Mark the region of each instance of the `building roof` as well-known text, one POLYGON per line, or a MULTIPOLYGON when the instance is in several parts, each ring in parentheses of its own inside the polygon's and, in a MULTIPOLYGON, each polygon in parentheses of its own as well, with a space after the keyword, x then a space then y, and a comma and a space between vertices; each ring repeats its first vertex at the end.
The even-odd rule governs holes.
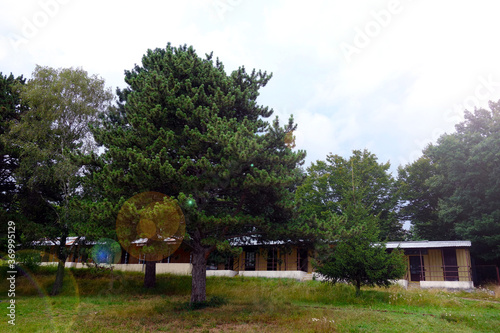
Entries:
POLYGON ((429 241, 423 240, 425 241, 416 241, 394 242, 387 242, 385 247, 390 249, 397 248, 408 249, 429 248, 435 248, 458 247, 470 247, 472 242, 468 241, 429 241))
POLYGON ((269 241, 271 240, 264 241, 259 238, 260 237, 252 236, 243 236, 241 237, 236 237, 229 240, 231 246, 254 246, 275 245, 281 245, 285 244, 285 242, 281 240, 277 241, 269 241))
MULTIPOLYGON (((39 246, 50 246, 59 245, 59 239, 61 238, 57 237, 54 241, 46 238, 39 241, 32 242, 32 245, 39 246)), ((71 236, 66 238, 66 246, 70 246, 74 244, 78 237, 71 236)), ((85 237, 80 237, 80 242, 85 242, 85 237)))
MULTIPOLYGON (((85 237, 68 236, 66 239, 66 246, 70 246, 74 244, 79 237, 79 242, 75 244, 94 245, 103 241, 102 239, 98 241, 91 241, 93 242, 86 241, 85 237)), ((59 244, 60 238, 58 237, 53 240, 47 239, 43 239, 39 241, 32 242, 32 245, 37 246, 58 246, 59 244)), ((139 246, 145 245, 149 238, 141 238, 136 240, 132 241, 132 244, 136 244, 139 246)), ((170 242, 177 242, 176 238, 168 238, 163 241, 170 242)))

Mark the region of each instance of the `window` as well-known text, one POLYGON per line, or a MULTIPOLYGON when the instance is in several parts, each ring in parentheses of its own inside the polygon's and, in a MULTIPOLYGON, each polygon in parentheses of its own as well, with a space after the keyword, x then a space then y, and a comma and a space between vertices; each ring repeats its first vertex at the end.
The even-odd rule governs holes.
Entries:
POLYGON ((308 270, 308 250, 306 249, 298 249, 297 252, 297 269, 301 271, 307 272, 308 270))
POLYGON ((254 252, 245 252, 245 270, 248 271, 255 271, 256 257, 256 253, 254 252))
POLYGON ((270 271, 276 271, 277 269, 277 263, 278 259, 277 255, 278 253, 277 249, 273 248, 268 250, 267 263, 267 270, 270 271))
POLYGON ((416 282, 421 281, 425 281, 425 272, 423 264, 423 256, 415 256, 411 255, 413 256, 409 256, 410 272, 410 281, 416 282))
POLYGON ((230 257, 226 259, 224 269, 227 270, 233 270, 234 268, 234 258, 232 257, 230 257))

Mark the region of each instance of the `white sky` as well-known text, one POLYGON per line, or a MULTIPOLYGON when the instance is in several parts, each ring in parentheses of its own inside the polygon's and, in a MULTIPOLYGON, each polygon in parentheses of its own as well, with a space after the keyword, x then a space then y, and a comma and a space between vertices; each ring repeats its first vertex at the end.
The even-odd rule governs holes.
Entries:
POLYGON ((164 48, 169 41, 175 46, 185 44, 194 46, 200 56, 211 51, 223 62, 228 73, 240 66, 265 70, 274 74, 268 85, 260 91, 259 103, 272 107, 284 124, 292 113, 297 123, 297 148, 307 150, 306 167, 313 161, 325 158, 329 152, 349 157, 353 149, 367 149, 376 154, 381 162, 391 161, 392 170, 419 157, 423 148, 442 134, 454 131, 454 125, 463 118, 463 110, 487 105, 487 100, 500 100, 500 48, 498 42, 500 1, 399 0, 345 1, 306 1, 216 0, 152 1, 0 0, 0 71, 4 74, 24 75, 29 78, 36 64, 54 67, 82 67, 90 73, 102 76, 111 88, 124 87, 123 73, 140 62, 147 49, 164 48))

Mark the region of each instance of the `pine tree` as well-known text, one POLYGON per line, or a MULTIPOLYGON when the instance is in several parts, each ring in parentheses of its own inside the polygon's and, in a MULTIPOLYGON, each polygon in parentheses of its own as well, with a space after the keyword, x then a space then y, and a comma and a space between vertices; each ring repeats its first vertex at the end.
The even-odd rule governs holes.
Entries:
POLYGON ((388 253, 385 247, 385 243, 380 241, 380 220, 379 215, 375 215, 365 204, 367 197, 372 191, 371 186, 354 175, 361 171, 355 171, 352 163, 351 168, 351 188, 343 190, 344 198, 342 202, 342 211, 336 214, 331 212, 325 224, 330 227, 325 232, 321 233, 322 241, 317 243, 316 271, 331 282, 349 282, 355 286, 357 297, 361 292, 361 285, 375 286, 389 286, 393 281, 402 277, 406 269, 406 261, 403 253, 398 249, 388 253))
POLYGON ((213 59, 211 54, 201 59, 193 48, 185 46, 172 47, 169 43, 165 49, 148 50, 142 59, 142 65, 124 73, 128 87, 118 92, 120 102, 94 131, 96 138, 107 150, 100 158, 101 169, 93 175, 95 183, 100 184, 103 200, 110 203, 123 202, 134 195, 149 191, 162 193, 177 201, 184 213, 187 233, 184 241, 192 250, 192 287, 191 302, 203 302, 206 297, 206 259, 217 248, 228 247, 228 240, 240 236, 257 237, 262 240, 279 237, 285 232, 292 213, 291 187, 295 185, 300 174, 295 169, 304 162, 305 152, 293 152, 289 146, 296 126, 291 118, 287 126, 281 127, 277 119, 270 125, 266 120, 274 111, 257 104, 258 90, 267 84, 271 77, 265 72, 257 71, 247 72, 243 66, 227 75, 221 62, 213 59))

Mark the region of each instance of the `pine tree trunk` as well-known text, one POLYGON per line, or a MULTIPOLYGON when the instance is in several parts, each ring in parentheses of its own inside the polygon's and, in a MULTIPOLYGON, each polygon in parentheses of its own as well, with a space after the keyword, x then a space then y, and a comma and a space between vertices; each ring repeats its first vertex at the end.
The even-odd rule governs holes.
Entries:
POLYGON ((54 283, 52 288, 51 295, 54 296, 59 294, 62 288, 64 276, 65 264, 67 257, 67 255, 65 249, 67 235, 65 234, 61 237, 58 249, 58 261, 59 261, 56 275, 56 279, 54 283))
POLYGON ((206 263, 205 250, 200 244, 196 244, 193 249, 192 256, 192 281, 191 304, 199 302, 204 302, 206 299, 206 263))
POLYGON ((146 261, 145 268, 144 288, 154 288, 156 284, 156 261, 146 261))

